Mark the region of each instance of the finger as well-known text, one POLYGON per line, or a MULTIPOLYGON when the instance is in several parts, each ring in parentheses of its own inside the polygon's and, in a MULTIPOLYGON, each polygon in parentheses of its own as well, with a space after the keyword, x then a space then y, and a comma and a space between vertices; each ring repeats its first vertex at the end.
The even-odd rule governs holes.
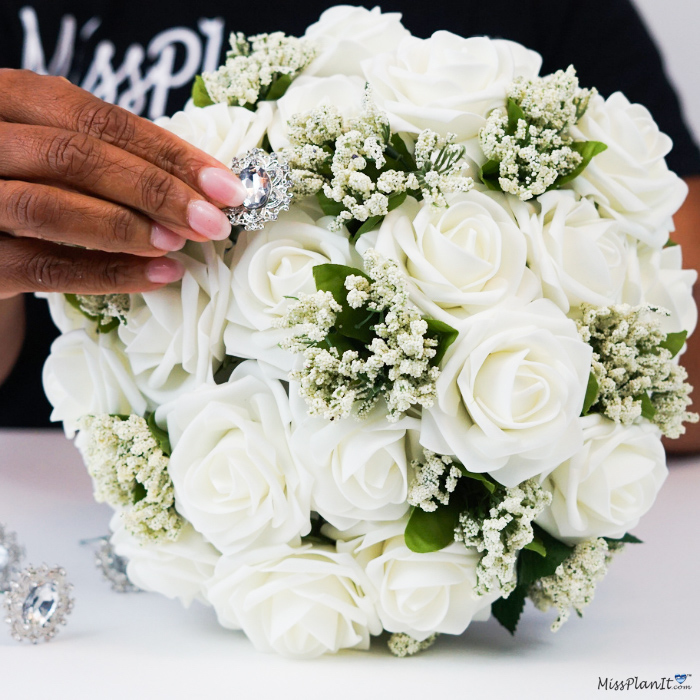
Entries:
POLYGON ((222 240, 230 235, 230 224, 225 214, 180 180, 150 163, 92 137, 51 127, 37 127, 20 124, 0 123, 0 178, 24 180, 52 180, 65 183, 72 187, 140 211, 169 229, 194 240, 222 240))
POLYGON ((179 250, 186 242, 184 238, 128 208, 55 187, 18 181, 0 181, 0 230, 20 235, 110 252, 125 252, 145 256, 163 255, 165 251, 179 250))
POLYGON ((51 126, 85 134, 101 140, 151 163, 171 174, 219 204, 226 206, 239 206, 247 196, 239 179, 222 163, 171 133, 121 108, 104 102, 78 87, 58 78, 38 75, 29 71, 7 70, 0 73, 0 86, 3 94, 15 96, 13 100, 3 100, 0 106, 0 118, 10 122, 51 126))
POLYGON ((185 267, 179 261, 168 258, 145 258, 123 254, 112 254, 99 251, 92 251, 31 239, 22 239, 0 234, 0 297, 22 292, 54 292, 87 294, 128 293, 148 291, 182 278, 185 267))

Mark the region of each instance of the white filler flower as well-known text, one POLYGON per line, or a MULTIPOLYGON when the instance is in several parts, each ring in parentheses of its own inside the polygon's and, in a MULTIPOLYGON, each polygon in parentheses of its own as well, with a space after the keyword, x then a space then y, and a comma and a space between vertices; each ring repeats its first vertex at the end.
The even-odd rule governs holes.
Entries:
POLYGON ((581 428, 578 422, 591 365, 591 348, 579 338, 575 325, 552 302, 542 299, 517 309, 495 309, 472 317, 460 329, 460 336, 448 351, 437 386, 437 402, 423 413, 421 445, 440 454, 454 454, 472 472, 487 472, 505 486, 513 486, 527 479, 552 469, 576 451, 582 443, 581 428))
POLYGON ((304 545, 300 547, 284 546, 258 549, 239 559, 222 557, 217 565, 214 577, 208 582, 208 596, 217 613, 220 624, 225 627, 243 630, 258 650, 302 658, 311 658, 349 648, 369 649, 370 635, 378 635, 382 628, 371 600, 366 593, 367 583, 365 574, 349 553, 337 553, 332 547, 304 545))
POLYGON ((173 448, 169 469, 174 484, 177 510, 223 553, 238 552, 249 546, 261 546, 267 543, 285 543, 310 531, 309 478, 299 467, 289 449, 291 415, 286 391, 279 380, 271 378, 256 361, 242 363, 234 371, 228 383, 211 387, 202 387, 161 408, 157 416, 167 416, 168 431, 173 448))
POLYGON ((593 538, 605 537, 619 538, 636 526, 641 518, 651 507, 667 475, 665 455, 658 428, 649 422, 626 426, 615 423, 600 415, 591 415, 579 419, 583 427, 584 445, 577 453, 554 470, 544 482, 543 487, 552 493, 552 503, 537 520, 538 524, 555 537, 571 545, 593 538))

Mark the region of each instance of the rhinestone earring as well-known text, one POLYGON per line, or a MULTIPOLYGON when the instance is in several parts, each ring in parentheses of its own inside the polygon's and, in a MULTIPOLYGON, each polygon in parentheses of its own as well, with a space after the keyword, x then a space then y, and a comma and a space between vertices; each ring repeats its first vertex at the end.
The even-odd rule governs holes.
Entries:
POLYGON ((266 222, 277 220, 280 211, 289 209, 289 204, 292 198, 291 188, 292 182, 289 166, 280 154, 274 152, 269 154, 260 149, 253 149, 240 158, 234 158, 230 168, 240 179, 247 192, 246 198, 240 206, 224 210, 233 226, 243 226, 249 231, 262 229, 266 222))
POLYGON ((37 568, 30 566, 21 571, 10 583, 10 590, 6 593, 4 602, 7 613, 6 622, 10 625, 12 637, 18 641, 29 641, 35 645, 41 640, 50 641, 59 630, 59 626, 67 623, 66 616, 73 610, 74 600, 70 596, 72 585, 66 581, 66 572, 60 567, 50 568, 45 564, 37 568))

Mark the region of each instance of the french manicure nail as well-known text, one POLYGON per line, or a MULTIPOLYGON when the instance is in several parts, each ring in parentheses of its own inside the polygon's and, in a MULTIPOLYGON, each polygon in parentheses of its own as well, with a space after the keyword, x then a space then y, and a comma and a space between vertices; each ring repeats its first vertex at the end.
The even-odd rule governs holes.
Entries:
POLYGON ((157 223, 153 223, 151 231, 151 244, 156 248, 166 251, 175 251, 179 250, 184 246, 186 239, 157 223))
POLYGON ((206 168, 201 171, 199 178, 200 187, 205 194, 212 199, 228 206, 234 207, 242 204, 247 195, 247 193, 239 178, 230 171, 219 168, 206 168))
POLYGON ((183 277, 185 270, 184 265, 180 262, 176 260, 167 258, 158 258, 150 261, 146 267, 146 277, 151 283, 165 284, 177 281, 183 277))
POLYGON ((228 237, 231 231, 231 225, 228 219, 224 213, 212 204, 201 200, 195 200, 190 202, 188 209, 188 222, 190 227, 196 232, 213 240, 222 240, 228 237))

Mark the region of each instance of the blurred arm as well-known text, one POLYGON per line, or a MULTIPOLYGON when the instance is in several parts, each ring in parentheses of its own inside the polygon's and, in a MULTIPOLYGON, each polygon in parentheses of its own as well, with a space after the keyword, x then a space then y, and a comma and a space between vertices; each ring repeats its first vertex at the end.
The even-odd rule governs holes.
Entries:
POLYGON ((10 298, 0 299, 0 384, 2 384, 9 375, 19 355, 24 340, 25 330, 24 298, 21 293, 10 298))

